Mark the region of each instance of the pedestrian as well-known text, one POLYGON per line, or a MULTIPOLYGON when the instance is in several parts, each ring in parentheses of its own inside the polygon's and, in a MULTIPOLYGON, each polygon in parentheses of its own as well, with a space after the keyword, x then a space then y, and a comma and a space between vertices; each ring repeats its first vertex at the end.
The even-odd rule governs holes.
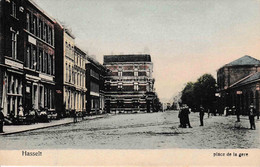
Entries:
POLYGON ((203 121, 204 113, 205 111, 202 105, 200 107, 199 117, 200 115, 200 126, 204 126, 203 121))
POLYGON ((183 110, 181 105, 179 112, 178 117, 180 121, 180 123, 179 127, 183 128, 184 127, 183 118, 183 113, 182 109, 183 110))
POLYGON ((4 121, 4 116, 3 111, 2 113, 3 108, 0 108, 0 133, 1 133, 5 132, 3 131, 4 121))
POLYGON ((250 125, 250 129, 254 129, 255 130, 256 129, 255 122, 255 118, 254 118, 256 114, 256 111, 252 103, 251 104, 249 107, 249 117, 250 125))
POLYGON ((184 115, 183 113, 184 117, 184 126, 186 129, 187 124, 189 128, 192 128, 190 124, 189 117, 190 112, 188 106, 186 105, 184 105, 184 111, 183 109, 184 115))
POLYGON ((73 122, 76 123, 77 121, 77 117, 76 110, 73 110, 73 122))
POLYGON ((235 122, 240 122, 240 110, 235 108, 235 106, 233 106, 233 111, 236 115, 237 117, 237 121, 235 122))

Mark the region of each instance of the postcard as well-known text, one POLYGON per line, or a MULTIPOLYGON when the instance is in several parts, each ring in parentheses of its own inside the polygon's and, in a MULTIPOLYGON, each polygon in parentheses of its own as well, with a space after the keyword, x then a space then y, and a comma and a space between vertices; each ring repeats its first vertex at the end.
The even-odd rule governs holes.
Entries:
POLYGON ((222 1, 212 0, 208 1, 200 0, 135 0, 129 1, 117 0, 0 0, 0 84, 0 136, 0 166, 7 166, 259 166, 260 130, 259 114, 260 110, 260 0, 232 0, 222 1))

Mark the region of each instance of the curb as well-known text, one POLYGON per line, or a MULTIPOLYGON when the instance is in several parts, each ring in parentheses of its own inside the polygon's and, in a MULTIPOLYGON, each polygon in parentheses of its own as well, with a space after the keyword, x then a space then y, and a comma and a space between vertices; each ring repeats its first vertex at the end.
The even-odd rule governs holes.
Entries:
MULTIPOLYGON (((17 131, 12 132, 0 133, 0 136, 4 136, 14 134, 26 132, 36 130, 48 128, 53 127, 64 125, 70 124, 74 123, 73 120, 72 121, 63 123, 56 124, 52 125, 48 125, 40 127, 36 127, 34 128, 28 129, 17 131)), ((83 122, 84 121, 97 119, 106 117, 107 116, 109 115, 103 115, 101 116, 94 117, 90 118, 92 117, 87 117, 81 120, 76 122, 77 123, 83 122)))

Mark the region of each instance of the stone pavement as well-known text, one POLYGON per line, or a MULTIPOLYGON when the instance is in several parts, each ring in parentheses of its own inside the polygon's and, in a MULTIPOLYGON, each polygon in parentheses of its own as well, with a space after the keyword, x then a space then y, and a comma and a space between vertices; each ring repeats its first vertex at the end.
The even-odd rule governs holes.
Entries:
MULTIPOLYGON (((73 118, 63 118, 65 119, 55 120, 51 120, 50 122, 46 123, 38 123, 27 125, 8 125, 3 127, 3 129, 4 133, 0 133, 0 135, 7 135, 24 132, 29 131, 46 128, 58 126, 68 124, 74 123, 73 120, 73 118)), ((100 118, 102 118, 108 115, 98 115, 96 116, 90 116, 82 118, 78 118, 77 121, 78 122, 80 122, 86 120, 90 120, 100 118)))

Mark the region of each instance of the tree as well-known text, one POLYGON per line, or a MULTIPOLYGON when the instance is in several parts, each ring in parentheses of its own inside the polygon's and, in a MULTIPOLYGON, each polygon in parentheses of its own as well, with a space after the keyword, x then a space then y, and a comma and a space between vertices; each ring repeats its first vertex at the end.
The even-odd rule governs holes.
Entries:
POLYGON ((185 87, 182 91, 181 100, 183 104, 187 104, 189 107, 194 108, 199 108, 200 105, 204 106, 203 107, 214 111, 213 108, 214 103, 215 99, 216 85, 216 81, 212 75, 210 74, 205 74, 198 78, 198 79, 195 83, 189 82, 187 83, 185 87))
POLYGON ((194 83, 190 82, 188 82, 182 92, 181 100, 183 104, 187 104, 189 107, 193 108, 194 106, 194 83))
POLYGON ((205 74, 201 76, 194 85, 194 98, 196 105, 197 106, 201 105, 205 108, 211 109, 211 110, 213 109, 213 105, 215 100, 216 84, 216 80, 214 78, 211 74, 205 74))

